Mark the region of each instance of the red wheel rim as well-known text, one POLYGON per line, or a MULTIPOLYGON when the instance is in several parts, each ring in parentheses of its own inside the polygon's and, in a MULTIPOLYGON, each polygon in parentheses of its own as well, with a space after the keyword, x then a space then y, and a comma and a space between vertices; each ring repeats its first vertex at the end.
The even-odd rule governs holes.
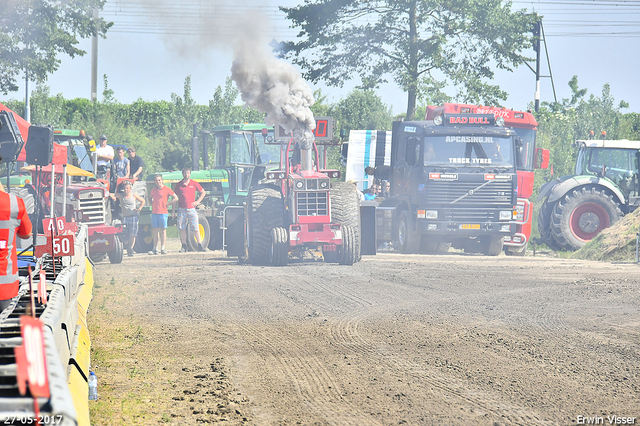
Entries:
POLYGON ((601 231, 610 226, 610 218, 605 208, 600 204, 593 202, 580 204, 572 213, 569 221, 572 234, 579 240, 583 242, 588 242, 601 231))

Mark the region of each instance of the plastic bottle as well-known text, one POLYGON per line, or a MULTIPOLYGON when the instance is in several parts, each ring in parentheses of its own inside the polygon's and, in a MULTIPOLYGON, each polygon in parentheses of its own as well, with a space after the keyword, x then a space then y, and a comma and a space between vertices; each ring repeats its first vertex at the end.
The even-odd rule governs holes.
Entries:
POLYGON ((89 386, 89 400, 96 400, 98 399, 97 386, 97 377, 93 371, 90 374, 88 382, 89 386))

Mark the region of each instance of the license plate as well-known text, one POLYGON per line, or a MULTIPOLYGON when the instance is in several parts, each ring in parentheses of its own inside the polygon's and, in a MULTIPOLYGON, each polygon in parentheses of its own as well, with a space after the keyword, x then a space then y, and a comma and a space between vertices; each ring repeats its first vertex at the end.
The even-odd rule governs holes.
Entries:
POLYGON ((460 228, 458 229, 480 229, 480 224, 459 224, 460 228))

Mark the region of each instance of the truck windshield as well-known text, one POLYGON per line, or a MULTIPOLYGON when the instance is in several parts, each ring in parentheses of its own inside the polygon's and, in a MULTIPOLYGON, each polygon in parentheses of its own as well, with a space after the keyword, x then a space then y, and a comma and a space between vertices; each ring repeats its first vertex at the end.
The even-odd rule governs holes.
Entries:
POLYGON ((428 136, 424 138, 424 166, 437 165, 468 166, 484 166, 515 167, 513 147, 513 141, 512 137, 480 136, 467 136, 457 135, 455 136, 428 136))

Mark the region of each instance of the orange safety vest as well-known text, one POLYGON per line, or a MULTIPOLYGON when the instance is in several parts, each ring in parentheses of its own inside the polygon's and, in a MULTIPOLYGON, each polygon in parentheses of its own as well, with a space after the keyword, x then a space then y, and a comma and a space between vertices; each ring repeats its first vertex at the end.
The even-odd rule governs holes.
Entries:
POLYGON ((31 223, 26 212, 24 201, 14 195, 8 193, 0 192, 0 300, 5 300, 10 299, 18 295, 19 285, 19 281, 16 246, 16 234, 26 235, 31 232, 31 223))

